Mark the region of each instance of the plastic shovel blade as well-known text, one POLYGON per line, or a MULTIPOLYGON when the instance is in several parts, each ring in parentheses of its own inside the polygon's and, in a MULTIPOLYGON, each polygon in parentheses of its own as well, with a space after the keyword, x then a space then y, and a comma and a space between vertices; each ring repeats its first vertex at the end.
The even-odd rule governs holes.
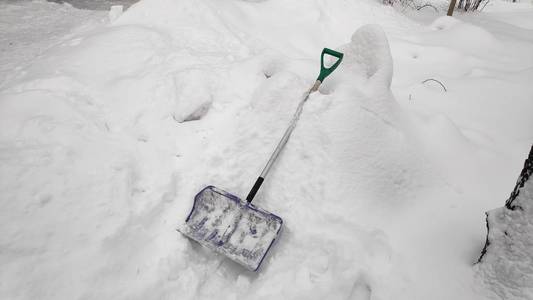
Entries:
POLYGON ((178 229, 184 235, 206 247, 224 255, 252 271, 257 271, 280 232, 283 222, 281 218, 242 200, 236 196, 226 192, 213 186, 207 186, 195 196, 193 207, 183 226, 178 229))

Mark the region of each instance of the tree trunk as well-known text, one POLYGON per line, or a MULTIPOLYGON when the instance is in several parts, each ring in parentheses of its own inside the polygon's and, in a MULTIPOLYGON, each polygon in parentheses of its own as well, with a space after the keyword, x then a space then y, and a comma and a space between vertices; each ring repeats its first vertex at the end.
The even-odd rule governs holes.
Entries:
POLYGON ((448 16, 452 16, 456 3, 456 0, 451 0, 449 8, 447 14, 448 16))

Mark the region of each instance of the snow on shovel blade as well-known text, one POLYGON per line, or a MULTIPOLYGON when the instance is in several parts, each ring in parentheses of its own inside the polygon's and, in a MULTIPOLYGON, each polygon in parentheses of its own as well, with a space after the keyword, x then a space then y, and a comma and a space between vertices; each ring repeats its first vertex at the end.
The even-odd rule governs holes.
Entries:
POLYGON ((224 255, 253 271, 258 269, 279 233, 283 222, 281 218, 244 201, 237 197, 213 186, 207 186, 195 196, 193 207, 183 226, 177 230, 188 237, 206 247, 224 255))

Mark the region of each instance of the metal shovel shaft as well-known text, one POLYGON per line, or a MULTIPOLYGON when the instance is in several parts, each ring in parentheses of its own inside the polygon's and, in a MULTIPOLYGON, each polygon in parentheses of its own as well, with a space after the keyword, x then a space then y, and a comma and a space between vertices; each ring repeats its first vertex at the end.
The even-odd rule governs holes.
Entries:
POLYGON ((318 77, 314 84, 309 91, 306 92, 303 98, 300 102, 288 128, 286 130, 284 134, 260 175, 255 182, 246 199, 247 203, 251 203, 256 194, 275 161, 284 147, 296 125, 297 122, 302 112, 304 104, 308 99, 311 93, 312 93, 318 89, 324 79, 332 73, 340 64, 343 58, 343 53, 338 52, 327 48, 324 48, 321 55, 321 69, 318 77), (337 58, 337 61, 329 67, 326 67, 324 63, 324 58, 326 54, 337 58))
POLYGON ((315 92, 319 87, 321 83, 321 80, 316 80, 313 86, 305 93, 303 98, 300 102, 294 114, 290 123, 285 132, 274 151, 271 155, 267 163, 263 169, 260 175, 257 179, 254 185, 246 198, 247 202, 250 203, 253 199, 270 170, 273 164, 286 144, 298 121, 303 110, 303 106, 308 99, 311 93, 315 92))
POLYGON ((303 110, 303 106, 308 99, 311 93, 317 90, 321 83, 318 79, 314 84, 312 88, 304 94, 304 98, 300 102, 297 108, 289 125, 280 141, 271 156, 260 175, 260 177, 265 178, 269 172, 274 162, 278 158, 279 154, 286 144, 291 134, 296 126, 297 121, 298 121, 303 110))

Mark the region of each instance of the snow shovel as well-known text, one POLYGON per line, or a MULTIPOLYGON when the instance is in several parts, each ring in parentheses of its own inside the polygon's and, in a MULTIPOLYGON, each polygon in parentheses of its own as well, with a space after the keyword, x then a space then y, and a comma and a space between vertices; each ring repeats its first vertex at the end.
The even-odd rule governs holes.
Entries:
POLYGON ((324 48, 321 55, 321 68, 320 73, 315 83, 304 95, 298 106, 289 126, 286 130, 282 138, 244 201, 238 197, 214 186, 208 186, 204 188, 195 196, 192 210, 186 219, 185 224, 178 229, 184 235, 208 248, 224 255, 252 271, 257 271, 269 250, 278 236, 282 227, 283 220, 276 215, 260 208, 251 203, 267 175, 271 167, 290 137, 302 112, 303 106, 308 99, 310 94, 317 90, 324 79, 328 76, 338 67, 342 60, 344 54, 324 48), (336 62, 328 68, 324 64, 324 58, 326 54, 337 58, 336 62))

